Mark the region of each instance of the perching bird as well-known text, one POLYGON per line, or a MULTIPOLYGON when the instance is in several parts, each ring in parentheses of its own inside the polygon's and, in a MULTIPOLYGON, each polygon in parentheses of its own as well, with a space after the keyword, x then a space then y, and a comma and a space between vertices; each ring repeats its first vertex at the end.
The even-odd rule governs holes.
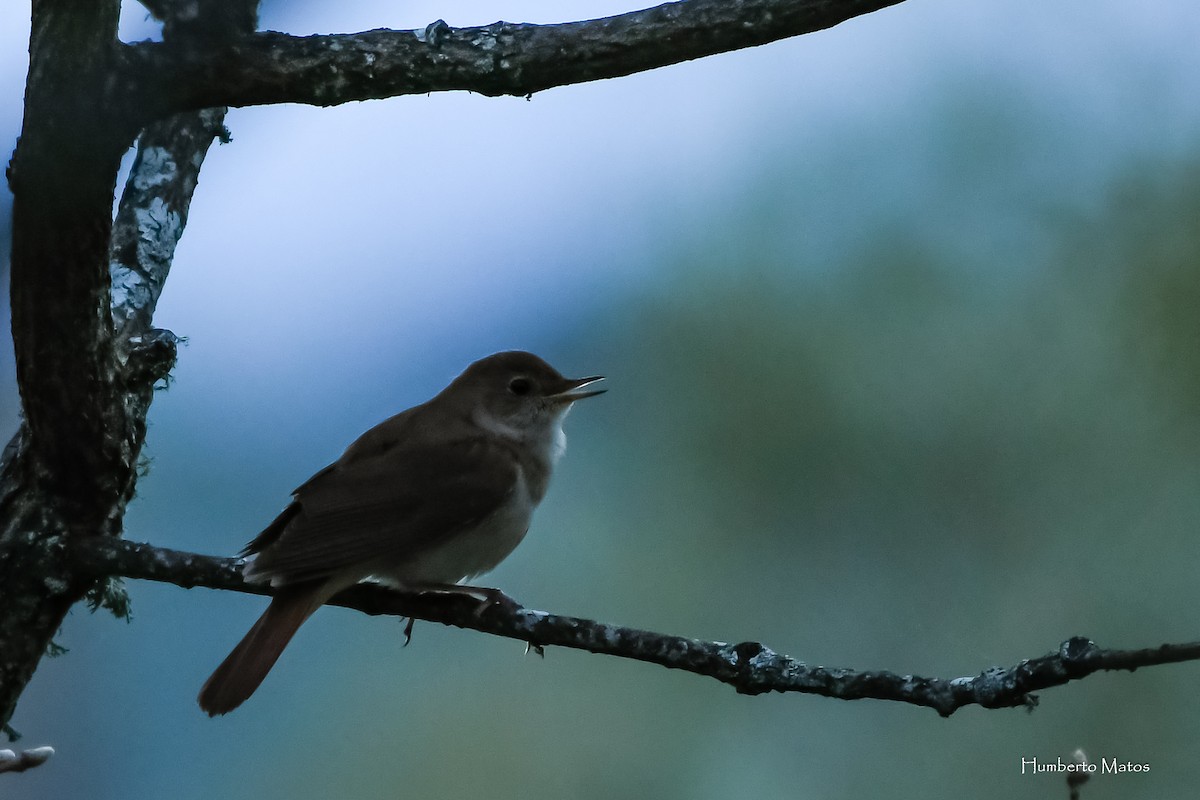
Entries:
MULTIPOLYGON (((533 511, 545 494, 553 466, 566 447, 561 424, 573 402, 605 391, 585 388, 603 378, 568 379, 532 353, 514 351, 495 354, 475 362, 433 399, 396 415, 362 434, 339 459, 298 487, 286 509, 242 551, 252 557, 242 572, 246 581, 268 583, 276 590, 266 611, 206 682, 197 701, 209 715, 224 714, 239 706, 255 691, 301 624, 333 595, 367 578, 410 590, 465 591, 457 582, 489 572, 511 553, 526 534, 533 511)), ((476 590, 486 596, 496 590, 476 590)))

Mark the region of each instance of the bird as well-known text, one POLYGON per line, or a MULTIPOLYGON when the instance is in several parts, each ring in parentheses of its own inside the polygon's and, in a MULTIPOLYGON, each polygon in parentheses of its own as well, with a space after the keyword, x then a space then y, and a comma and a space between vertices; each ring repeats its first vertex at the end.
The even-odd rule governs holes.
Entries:
POLYGON ((546 493, 552 469, 565 450, 564 418, 574 402, 606 391, 592 386, 604 377, 566 378, 540 357, 525 351, 504 351, 476 360, 435 397, 381 422, 357 438, 338 459, 297 487, 285 509, 243 549, 245 582, 269 585, 274 591, 268 608, 203 685, 197 701, 210 717, 230 712, 252 696, 304 621, 338 592, 368 580, 411 591, 465 592, 484 599, 502 595, 498 590, 458 585, 494 569, 524 539, 533 512, 546 493))

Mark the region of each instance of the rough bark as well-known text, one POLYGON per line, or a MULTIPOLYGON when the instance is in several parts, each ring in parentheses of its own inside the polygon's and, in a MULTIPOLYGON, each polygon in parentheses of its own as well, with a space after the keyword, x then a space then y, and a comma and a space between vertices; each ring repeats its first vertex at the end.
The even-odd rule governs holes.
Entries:
POLYGON ((150 42, 129 47, 123 55, 125 83, 145 107, 173 111, 218 105, 237 106, 290 102, 328 106, 350 101, 462 89, 490 96, 525 96, 548 88, 621 76, 826 29, 858 16, 896 4, 901 0, 686 0, 601 19, 548 25, 497 22, 487 26, 454 28, 439 20, 417 31, 375 30, 358 33, 300 37, 271 32, 258 33, 221 49, 188 50, 150 42))
POLYGON ((12 316, 17 373, 24 416, 22 429, 6 449, 0 477, 0 638, 0 722, 4 722, 68 609, 88 587, 90 580, 73 575, 60 558, 62 536, 111 533, 119 528, 118 501, 128 490, 132 461, 113 344, 107 271, 111 208, 117 170, 129 135, 109 105, 105 81, 116 56, 117 2, 42 0, 34 4, 24 119, 20 141, 7 175, 14 194, 11 275, 12 316))

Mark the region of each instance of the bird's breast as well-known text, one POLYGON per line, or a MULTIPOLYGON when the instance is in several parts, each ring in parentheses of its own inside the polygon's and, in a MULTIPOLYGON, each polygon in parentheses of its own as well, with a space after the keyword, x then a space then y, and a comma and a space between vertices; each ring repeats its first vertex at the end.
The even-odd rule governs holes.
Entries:
POLYGON ((420 553, 389 571, 388 575, 378 577, 405 585, 434 584, 452 584, 491 571, 513 551, 526 535, 537 499, 531 492, 523 470, 518 469, 517 479, 506 501, 476 524, 447 536, 444 541, 420 553))

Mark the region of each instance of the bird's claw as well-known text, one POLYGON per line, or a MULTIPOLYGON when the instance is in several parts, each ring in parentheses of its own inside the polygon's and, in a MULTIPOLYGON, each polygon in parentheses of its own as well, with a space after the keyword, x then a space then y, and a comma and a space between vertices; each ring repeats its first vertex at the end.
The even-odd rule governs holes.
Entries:
POLYGON ((499 589, 487 588, 474 588, 473 592, 479 597, 479 603, 474 612, 475 619, 480 618, 493 607, 498 607, 510 613, 522 607, 519 603, 499 589))

